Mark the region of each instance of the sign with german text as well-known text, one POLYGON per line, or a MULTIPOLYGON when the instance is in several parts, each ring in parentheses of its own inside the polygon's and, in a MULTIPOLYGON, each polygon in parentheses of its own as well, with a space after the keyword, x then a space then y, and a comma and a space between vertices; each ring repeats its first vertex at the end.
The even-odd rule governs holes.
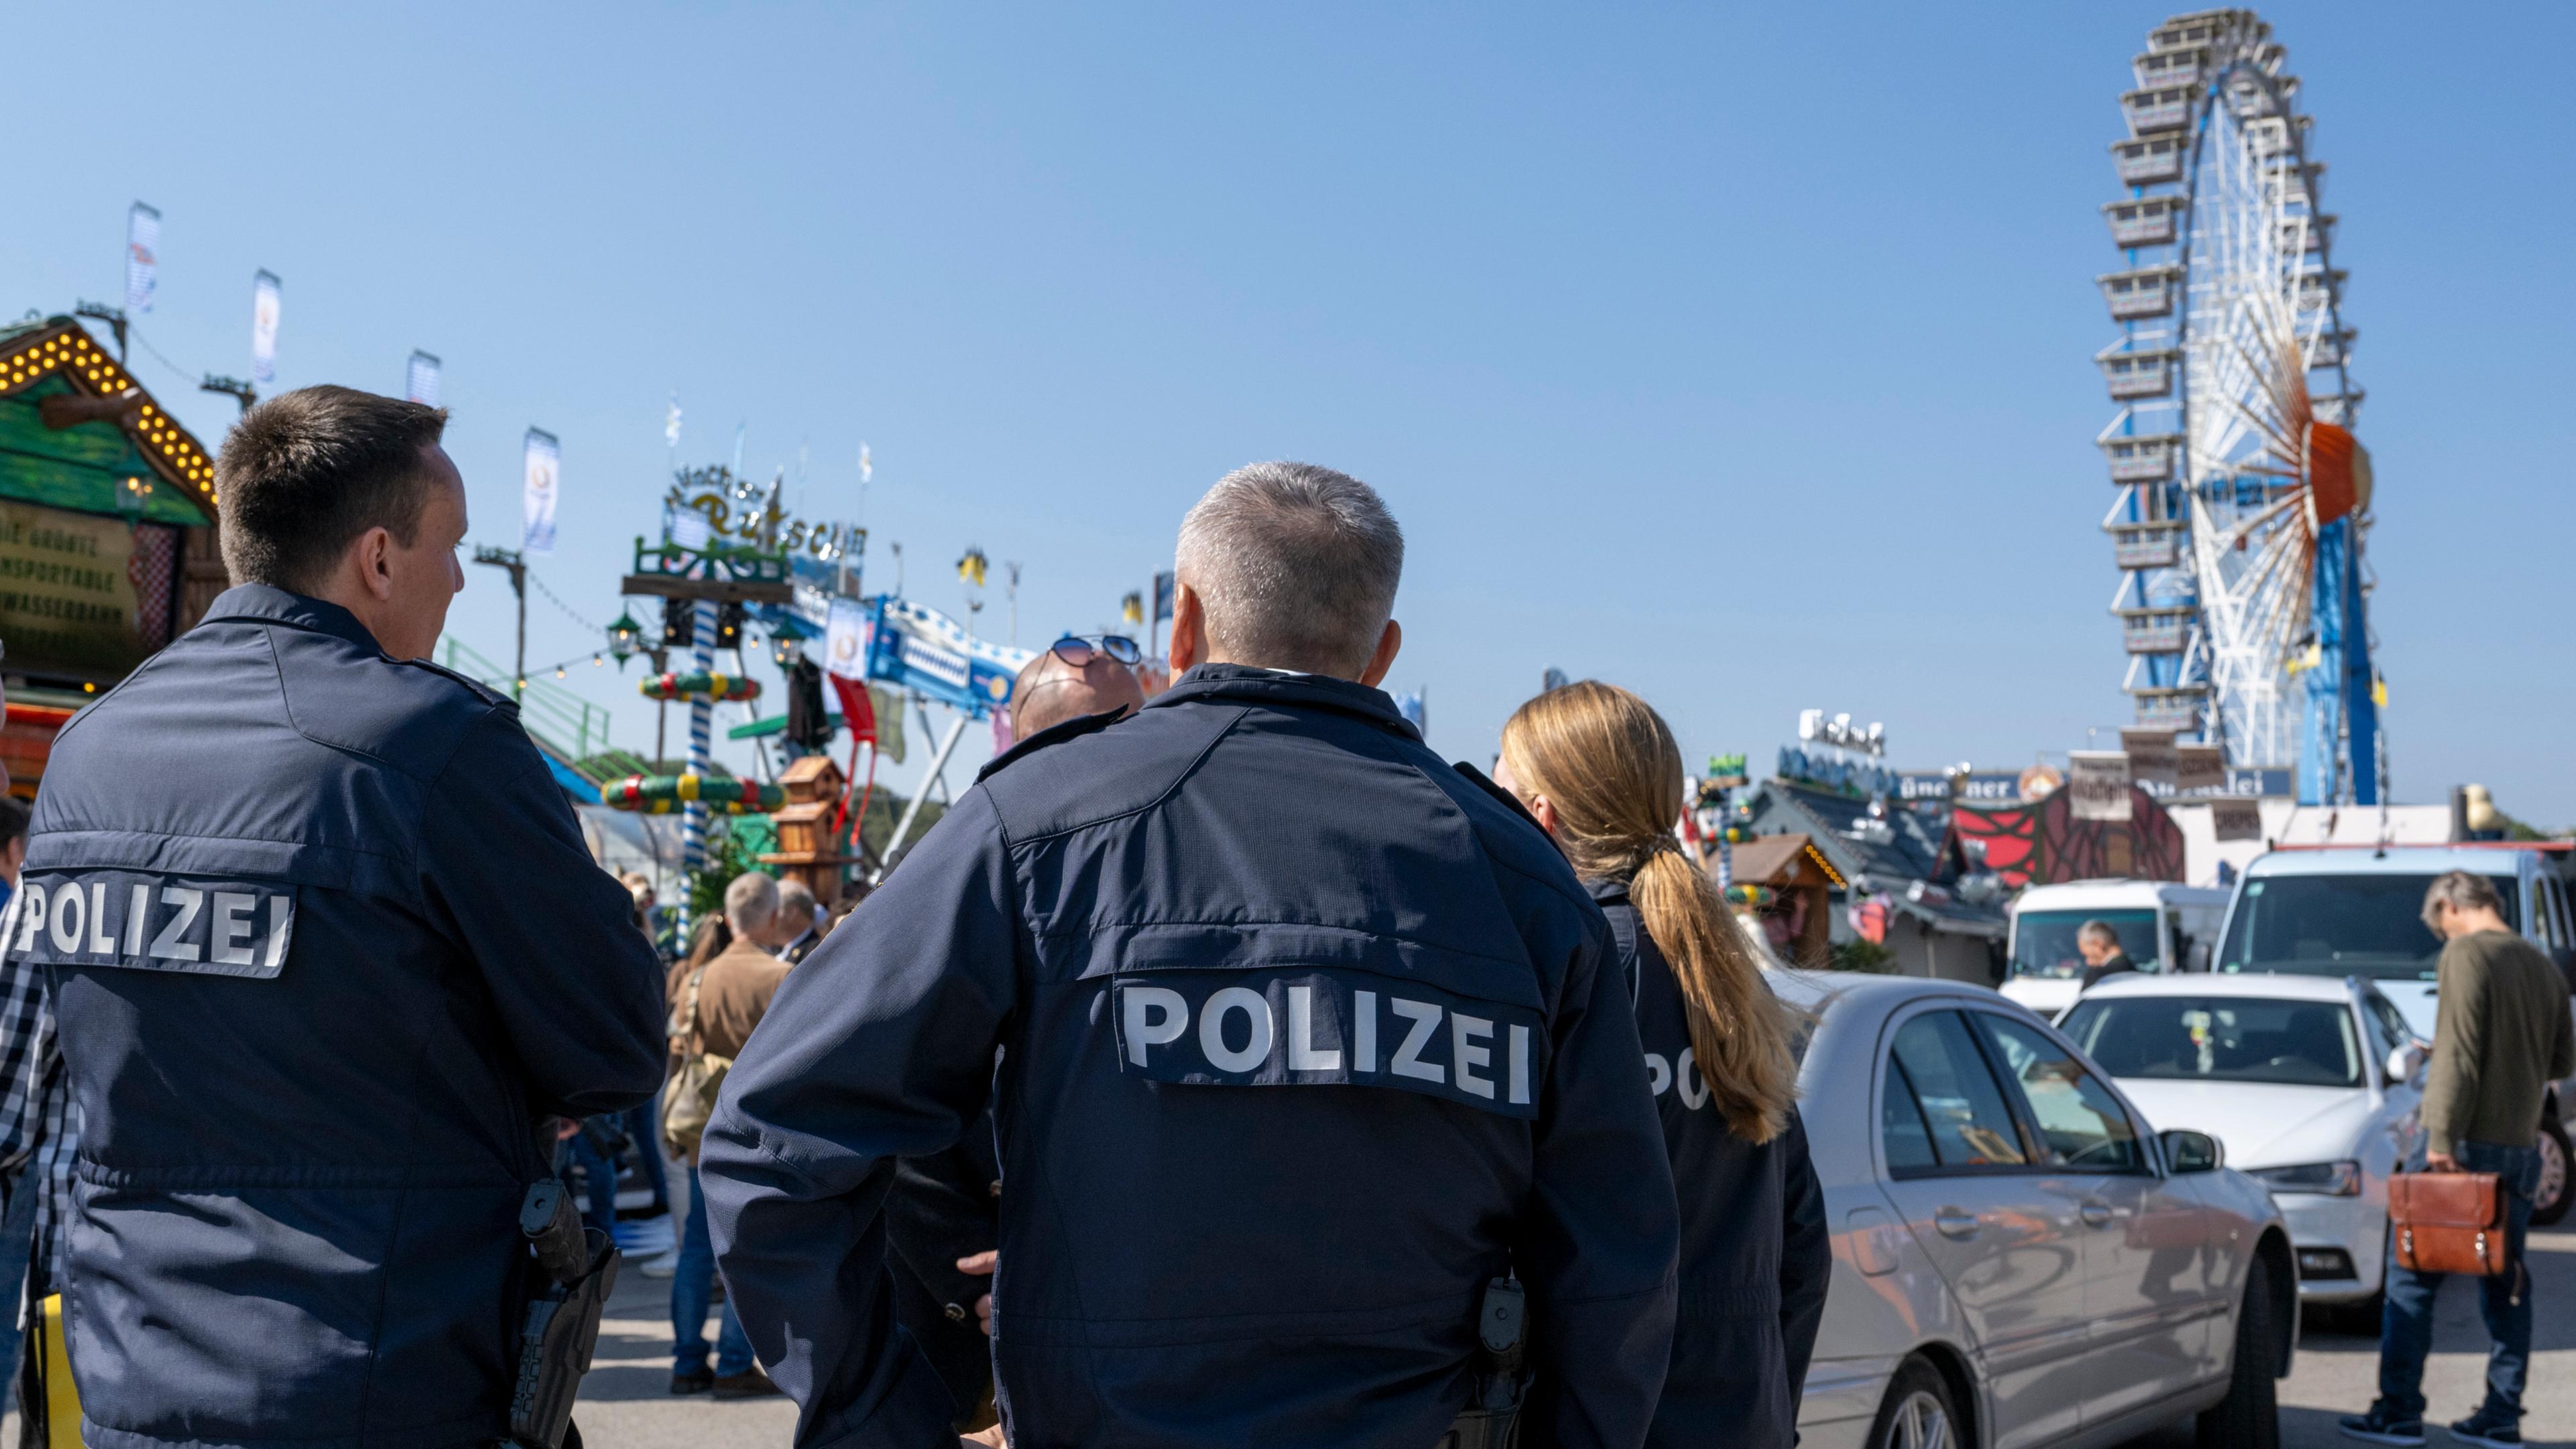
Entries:
POLYGON ((2065 788, 2068 793, 2072 818, 2079 820, 2128 821, 2132 813, 2129 758, 2123 751, 2072 751, 2069 756, 2070 765, 2065 788))

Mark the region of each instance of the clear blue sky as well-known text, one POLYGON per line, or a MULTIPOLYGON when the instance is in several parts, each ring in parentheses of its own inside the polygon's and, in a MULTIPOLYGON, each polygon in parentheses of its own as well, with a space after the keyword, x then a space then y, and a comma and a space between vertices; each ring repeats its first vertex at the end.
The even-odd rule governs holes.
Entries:
MULTIPOLYGON (((564 544, 540 576, 594 621, 617 614, 614 583, 664 484, 663 405, 681 395, 684 462, 724 461, 740 422, 755 475, 810 452, 807 512, 856 515, 858 443, 872 443, 870 582, 889 584, 898 540, 915 596, 954 608, 953 560, 969 542, 1026 565, 1021 640, 1099 624, 1168 557, 1182 510, 1229 466, 1278 455, 1331 463, 1377 484, 1409 532, 1398 688, 1429 686, 1434 744, 1478 761, 1548 663, 1638 688, 1674 720, 1689 755, 1774 749, 1805 705, 1885 720, 1896 763, 2016 765, 2125 718, 2096 432, 2111 413, 2088 355, 2112 336, 2091 278, 2116 260, 2101 221, 2128 62, 2161 6, 2039 4, 1657 7, 588 5, 31 7, 9 22, 27 96, 0 238, 0 309, 118 297, 124 207, 138 197, 164 210, 162 297, 143 334, 185 369, 246 372, 252 271, 284 278, 280 385, 333 381, 397 392, 410 348, 439 352, 480 540, 516 542, 519 434, 533 423, 562 436, 564 544)), ((2525 4, 2460 20, 2421 5, 2267 5, 2317 123, 2380 482, 2372 556, 2398 797, 2422 801, 2474 779, 2525 818, 2574 823, 2566 566, 2575 529, 2566 168, 2576 8, 2525 4)), ((479 569, 452 622, 486 654, 507 654, 508 590, 479 569)), ((138 373, 212 444, 232 411, 138 352, 138 373)), ((533 662, 586 651, 593 639, 540 599, 529 615, 533 662)), ((650 716, 626 681, 591 672, 629 744, 649 746, 650 716)))

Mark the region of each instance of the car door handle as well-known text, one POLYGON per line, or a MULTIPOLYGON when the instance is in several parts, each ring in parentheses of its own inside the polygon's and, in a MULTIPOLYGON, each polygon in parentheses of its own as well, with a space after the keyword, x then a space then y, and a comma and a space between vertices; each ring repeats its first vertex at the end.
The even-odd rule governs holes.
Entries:
POLYGON ((1965 1240, 1975 1237, 1980 1228, 1980 1220, 1976 1215, 1954 1207, 1945 1207, 1937 1210, 1934 1216, 1934 1223, 1939 1232, 1948 1237, 1965 1240))
POLYGON ((2106 1226, 2113 1220, 2115 1213, 2110 1205, 2097 1199, 2080 1204, 2079 1215, 2087 1226, 2098 1228, 2106 1226))

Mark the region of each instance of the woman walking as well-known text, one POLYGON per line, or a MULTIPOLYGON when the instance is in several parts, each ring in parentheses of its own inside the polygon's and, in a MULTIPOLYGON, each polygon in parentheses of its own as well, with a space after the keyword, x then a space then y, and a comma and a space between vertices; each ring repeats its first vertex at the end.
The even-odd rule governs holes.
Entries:
POLYGON ((1647 1442, 1651 1446, 1730 1444, 1788 1449, 1825 1296, 1831 1254, 1822 1202, 1796 1106, 1792 1019, 1760 977, 1757 958, 1703 873, 1683 851, 1672 830, 1683 806, 1684 779, 1678 746, 1666 723, 1640 697, 1587 680, 1531 699, 1505 724, 1497 776, 1562 848, 1613 926, 1672 1163, 1681 1222, 1680 1308, 1668 1377, 1647 1442))

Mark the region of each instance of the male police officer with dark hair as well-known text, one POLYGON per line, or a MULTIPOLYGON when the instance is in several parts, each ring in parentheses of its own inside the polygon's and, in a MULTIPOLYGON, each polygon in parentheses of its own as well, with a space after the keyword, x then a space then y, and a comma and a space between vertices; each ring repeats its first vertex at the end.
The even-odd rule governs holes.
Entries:
POLYGON ((1510 1397, 1508 1340, 1480 1351, 1480 1317, 1527 1295, 1528 1436, 1566 1447, 1639 1444, 1670 1354, 1677 1231, 1667 1164, 1607 926, 1555 848, 1512 805, 1430 753, 1376 685, 1393 663, 1402 537, 1373 490, 1330 469, 1274 462, 1230 474, 1191 511, 1180 538, 1173 662, 1187 673, 1138 713, 1063 723, 1002 755, 886 883, 792 975, 730 1074, 701 1161, 718 1255, 755 1348, 801 1405, 800 1446, 949 1444, 947 1394, 890 1314, 879 1213, 897 1158, 944 1150, 993 1095, 1004 1179, 994 1327, 1003 1419, 1014 1446, 1437 1445, 1471 1401, 1510 1397))
POLYGON ((545 1119, 619 1112, 649 1097, 664 1070, 659 969, 621 886, 592 862, 561 792, 507 699, 426 663, 462 577, 454 552, 466 529, 465 488, 440 443, 444 412, 341 388, 316 386, 262 403, 234 427, 216 468, 223 551, 234 584, 193 628, 62 729, 33 822, 17 948, 46 964, 82 1126, 66 1330, 92 1447, 206 1445, 430 1449, 489 1445, 509 1434, 523 1308, 539 1287, 519 1222, 523 1195, 550 1172, 545 1119))

